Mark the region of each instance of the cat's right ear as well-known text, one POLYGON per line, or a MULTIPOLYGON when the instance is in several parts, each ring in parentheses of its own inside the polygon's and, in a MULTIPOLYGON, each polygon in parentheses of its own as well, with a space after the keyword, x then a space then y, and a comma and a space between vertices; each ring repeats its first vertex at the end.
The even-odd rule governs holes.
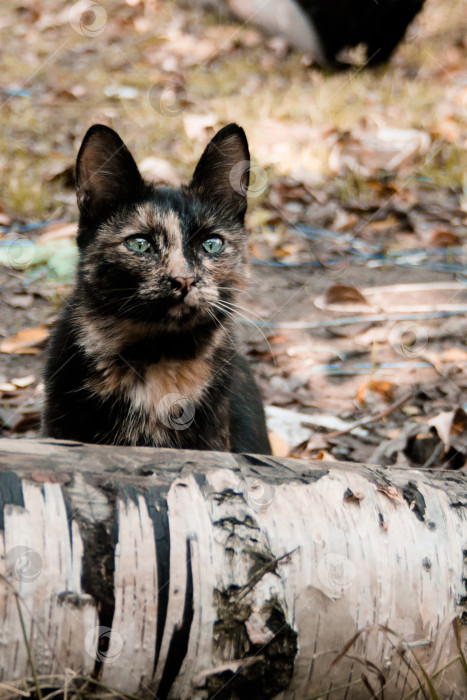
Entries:
POLYGON ((75 173, 77 192, 77 199, 80 212, 85 218, 92 221, 102 219, 120 204, 133 201, 138 198, 143 189, 144 184, 134 159, 117 133, 107 126, 96 124, 87 131, 78 154, 75 173))

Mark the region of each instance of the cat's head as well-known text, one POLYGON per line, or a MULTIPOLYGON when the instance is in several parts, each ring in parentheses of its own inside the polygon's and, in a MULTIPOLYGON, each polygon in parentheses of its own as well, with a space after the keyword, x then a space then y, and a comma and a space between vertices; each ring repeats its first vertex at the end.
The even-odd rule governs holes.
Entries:
POLYGON ((197 323, 223 317, 245 280, 247 248, 244 224, 249 176, 249 152, 244 130, 231 123, 218 132, 207 146, 196 167, 190 183, 178 189, 152 185, 144 181, 132 156, 116 132, 104 125, 94 125, 86 134, 78 155, 76 167, 77 196, 80 213, 78 240, 80 255, 78 278, 85 303, 97 314, 188 327, 197 323))

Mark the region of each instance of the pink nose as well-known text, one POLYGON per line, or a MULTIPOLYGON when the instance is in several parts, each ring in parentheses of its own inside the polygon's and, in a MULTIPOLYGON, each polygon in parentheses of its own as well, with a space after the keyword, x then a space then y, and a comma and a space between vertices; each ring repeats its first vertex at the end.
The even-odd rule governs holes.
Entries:
POLYGON ((183 291, 188 291, 195 283, 195 277, 176 277, 172 279, 172 284, 174 288, 183 291))

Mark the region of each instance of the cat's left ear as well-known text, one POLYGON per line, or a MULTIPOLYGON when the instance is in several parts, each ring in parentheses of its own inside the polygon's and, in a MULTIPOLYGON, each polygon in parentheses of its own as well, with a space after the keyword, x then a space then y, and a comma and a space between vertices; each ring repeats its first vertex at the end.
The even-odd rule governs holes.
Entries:
POLYGON ((198 195, 207 199, 211 198, 235 216, 243 219, 247 206, 247 194, 249 182, 250 157, 247 139, 243 129, 235 124, 230 124, 219 131, 209 143, 195 169, 189 188, 198 195))
POLYGON ((117 133, 107 126, 96 124, 89 129, 84 138, 78 155, 75 172, 78 204, 81 214, 90 220, 101 219, 110 214, 119 205, 136 200, 143 189, 144 183, 134 159, 117 133))

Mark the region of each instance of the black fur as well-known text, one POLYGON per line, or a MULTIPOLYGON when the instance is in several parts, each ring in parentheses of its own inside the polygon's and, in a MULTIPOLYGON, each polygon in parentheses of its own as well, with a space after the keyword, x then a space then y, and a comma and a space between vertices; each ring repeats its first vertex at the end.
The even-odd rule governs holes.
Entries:
POLYGON ((337 55, 342 49, 356 46, 361 43, 366 44, 368 66, 377 65, 387 61, 398 44, 402 39, 409 24, 422 8, 425 0, 296 0, 310 18, 319 36, 326 64, 332 67, 341 67, 346 65, 337 61, 337 55))
POLYGON ((246 277, 247 247, 244 219, 247 201, 249 151, 244 131, 233 123, 220 131, 208 145, 197 166, 190 184, 179 189, 153 186, 142 179, 133 158, 117 134, 107 127, 96 125, 87 132, 77 158, 76 177, 80 216, 77 240, 80 254, 75 288, 52 333, 45 375, 46 399, 41 433, 46 436, 96 443, 242 451, 270 453, 260 395, 244 359, 237 355, 234 338, 234 304, 246 277), (207 255, 202 243, 215 236, 223 241, 221 250, 207 255), (136 253, 127 242, 134 237, 145 237, 150 250, 136 253))

